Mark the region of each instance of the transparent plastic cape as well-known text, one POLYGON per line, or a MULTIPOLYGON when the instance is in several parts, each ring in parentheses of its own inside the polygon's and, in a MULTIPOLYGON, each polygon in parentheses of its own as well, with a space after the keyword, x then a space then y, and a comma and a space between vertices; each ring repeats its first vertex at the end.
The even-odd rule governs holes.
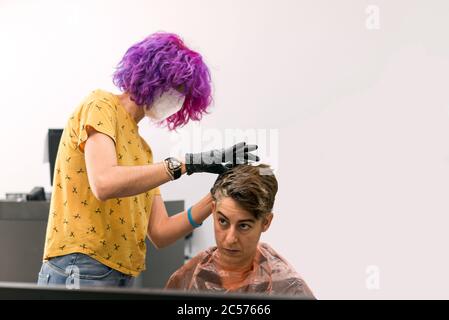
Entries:
POLYGON ((244 293, 262 293, 272 295, 288 295, 301 296, 305 298, 314 299, 314 295, 305 282, 288 262, 273 249, 268 245, 264 243, 259 243, 253 265, 251 269, 245 272, 224 270, 220 266, 219 257, 219 253, 216 247, 210 248, 202 252, 190 260, 173 274, 167 282, 166 289, 172 289, 199 291, 231 292, 244 293))

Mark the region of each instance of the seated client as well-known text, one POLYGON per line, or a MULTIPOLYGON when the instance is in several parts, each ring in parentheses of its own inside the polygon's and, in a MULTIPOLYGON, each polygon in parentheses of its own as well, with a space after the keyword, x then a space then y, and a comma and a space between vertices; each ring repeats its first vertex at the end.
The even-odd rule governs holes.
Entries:
POLYGON ((267 244, 259 242, 261 234, 269 229, 273 216, 272 211, 278 187, 277 181, 272 171, 268 165, 261 164, 257 166, 247 165, 239 165, 219 176, 211 190, 212 197, 214 201, 212 205, 216 245, 200 253, 191 259, 171 276, 166 285, 167 289, 176 289, 198 291, 262 293, 269 294, 301 296, 305 298, 314 299, 314 295, 305 282, 285 259, 267 244))

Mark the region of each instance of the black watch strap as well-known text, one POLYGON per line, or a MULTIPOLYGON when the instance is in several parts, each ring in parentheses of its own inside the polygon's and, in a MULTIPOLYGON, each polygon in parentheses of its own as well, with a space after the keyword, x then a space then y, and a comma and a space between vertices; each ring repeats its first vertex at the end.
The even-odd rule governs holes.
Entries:
POLYGON ((168 158, 164 160, 167 162, 167 166, 174 179, 175 180, 181 177, 182 173, 182 165, 180 161, 175 158, 171 157, 168 158))

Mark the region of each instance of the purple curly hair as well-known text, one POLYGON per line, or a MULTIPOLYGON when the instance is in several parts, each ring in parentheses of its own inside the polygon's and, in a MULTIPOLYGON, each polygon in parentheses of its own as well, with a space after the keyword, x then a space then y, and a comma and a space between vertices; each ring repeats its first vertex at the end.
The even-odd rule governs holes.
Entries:
POLYGON ((149 36, 142 41, 130 47, 118 65, 113 77, 114 84, 123 91, 129 93, 132 100, 139 106, 151 106, 156 94, 162 93, 172 88, 178 89, 182 88, 185 100, 181 110, 164 120, 169 130, 173 130, 186 124, 191 120, 200 120, 212 101, 211 90, 211 79, 209 71, 200 54, 187 48, 181 38, 177 34, 158 32, 149 36))

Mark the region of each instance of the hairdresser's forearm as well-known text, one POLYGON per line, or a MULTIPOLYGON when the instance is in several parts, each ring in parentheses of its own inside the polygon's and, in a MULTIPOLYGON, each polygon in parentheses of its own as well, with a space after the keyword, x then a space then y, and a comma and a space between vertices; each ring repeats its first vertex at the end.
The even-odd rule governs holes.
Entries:
MULTIPOLYGON (((103 173, 99 179, 98 185, 96 189, 97 196, 100 200, 104 201, 108 199, 126 197, 140 194, 157 187, 171 180, 165 169, 163 162, 154 164, 139 166, 114 166, 103 173)), ((183 165, 182 173, 185 173, 185 166, 183 165)))
MULTIPOLYGON (((150 238, 156 242, 158 248, 166 247, 181 238, 192 232, 193 228, 187 217, 187 210, 186 210, 177 214, 158 221, 150 221, 149 230, 150 234, 150 238)), ((203 222, 212 212, 212 195, 209 193, 194 205, 192 207, 192 217, 195 222, 199 224, 203 222)))

